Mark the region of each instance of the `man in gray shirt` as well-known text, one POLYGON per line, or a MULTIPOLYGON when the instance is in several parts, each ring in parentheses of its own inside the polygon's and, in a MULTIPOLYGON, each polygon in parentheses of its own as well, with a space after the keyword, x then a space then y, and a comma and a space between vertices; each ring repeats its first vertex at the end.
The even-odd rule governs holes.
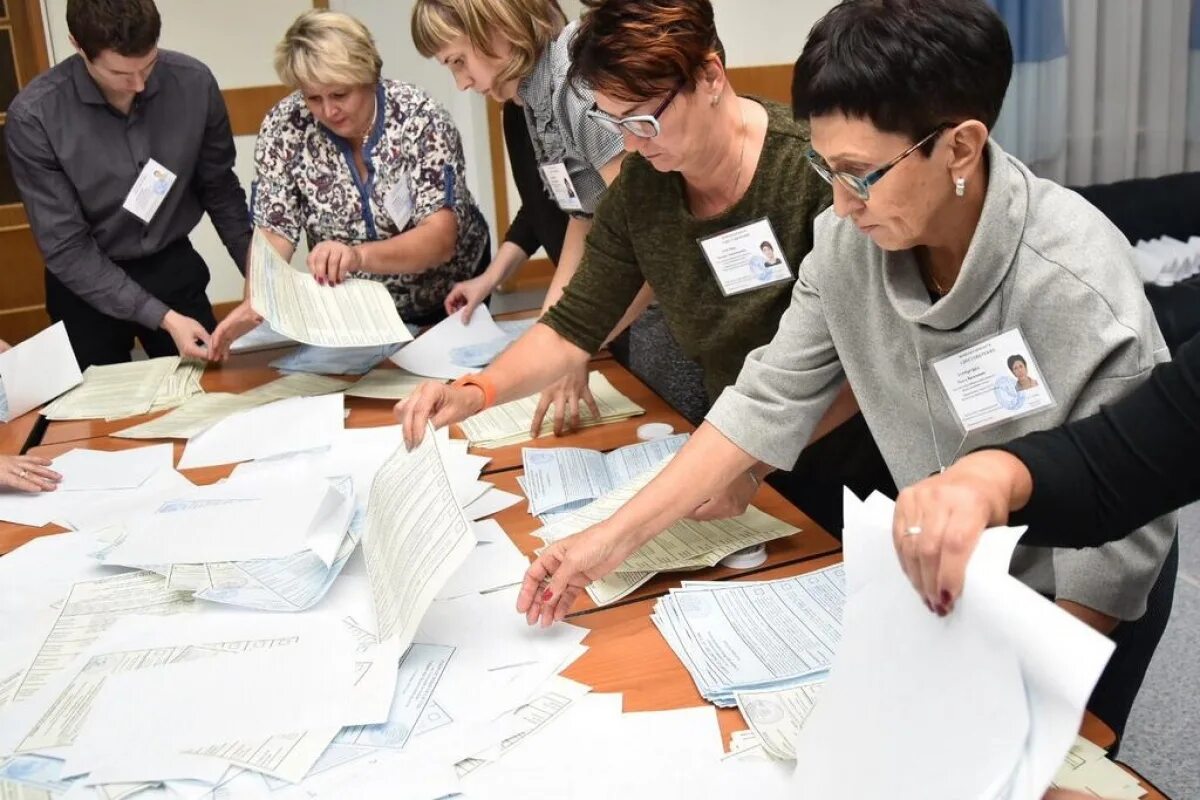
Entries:
POLYGON ((211 72, 198 60, 156 47, 162 22, 153 0, 69 0, 66 23, 78 53, 33 80, 9 106, 6 133, 9 160, 35 236, 46 263, 46 307, 52 321, 63 321, 81 367, 128 361, 135 336, 150 357, 176 354, 208 359, 207 342, 216 322, 205 292, 210 274, 187 237, 207 211, 233 261, 244 271, 252 233, 245 195, 233 170, 235 151, 225 103, 211 72))

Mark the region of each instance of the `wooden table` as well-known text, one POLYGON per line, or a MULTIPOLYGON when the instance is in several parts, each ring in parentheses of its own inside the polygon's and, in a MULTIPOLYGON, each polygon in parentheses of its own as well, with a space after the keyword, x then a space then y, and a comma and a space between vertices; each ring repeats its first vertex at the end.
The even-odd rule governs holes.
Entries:
MULTIPOLYGON (((564 677, 586 684, 596 692, 622 692, 625 712, 668 710, 706 705, 686 668, 650 619, 656 600, 650 599, 617 607, 602 609, 572 617, 569 623, 590 629, 583 643, 589 647, 588 652, 563 672, 564 677)), ((761 581, 790 577, 839 563, 842 557, 838 554, 767 570, 735 579, 761 581)), ((1092 714, 1086 713, 1080 734, 1106 750, 1116 742, 1114 732, 1092 714)), ((731 733, 748 728, 737 708, 716 709, 723 741, 727 746, 731 733)))
MULTIPOLYGON (((559 437, 551 435, 495 449, 471 448, 470 452, 492 458, 491 462, 485 470, 485 475, 522 466, 521 450, 526 447, 575 447, 606 451, 637 442, 636 431, 640 425, 653 422, 663 422, 672 426, 676 433, 692 432, 695 428, 648 387, 614 360, 604 360, 591 365, 608 379, 616 389, 645 410, 645 414, 626 420, 582 429, 559 437)), ((451 427, 451 435, 456 438, 465 438, 460 426, 451 427)))
POLYGON ((19 455, 24 451, 39 424, 40 418, 39 412, 35 410, 26 413, 7 423, 0 423, 0 455, 19 455))
MULTIPOLYGON (((756 568, 740 569, 718 566, 697 571, 660 573, 626 597, 606 607, 610 608, 664 595, 671 589, 679 586, 683 580, 723 580, 741 576, 755 575, 771 568, 825 556, 840 551, 840 543, 809 518, 793 506, 771 487, 764 485, 756 496, 753 504, 761 510, 800 529, 801 533, 767 543, 768 561, 756 568)), ((543 542, 532 534, 541 527, 540 521, 529 514, 527 502, 522 502, 501 512, 493 517, 523 554, 531 560, 543 542)), ((490 475, 488 481, 505 491, 523 495, 516 478, 524 473, 522 469, 490 475)), ((589 596, 584 593, 576 602, 572 614, 589 613, 597 608, 589 596)))

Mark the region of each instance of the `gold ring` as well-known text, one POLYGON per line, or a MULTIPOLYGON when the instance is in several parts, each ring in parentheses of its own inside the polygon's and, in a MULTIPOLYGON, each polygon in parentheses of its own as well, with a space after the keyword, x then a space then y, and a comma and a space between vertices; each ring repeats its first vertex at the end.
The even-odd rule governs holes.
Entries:
POLYGON ((923 532, 921 526, 911 526, 905 530, 905 536, 914 536, 919 535, 923 532))

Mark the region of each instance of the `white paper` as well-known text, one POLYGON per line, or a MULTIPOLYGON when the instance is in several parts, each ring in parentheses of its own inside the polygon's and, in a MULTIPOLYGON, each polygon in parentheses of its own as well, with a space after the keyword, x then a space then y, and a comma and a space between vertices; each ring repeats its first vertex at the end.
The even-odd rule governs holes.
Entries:
POLYGON ((234 414, 211 427, 189 441, 179 462, 180 469, 220 465, 329 446, 344 427, 343 398, 339 393, 314 397, 290 398, 234 414))
POLYGON ((297 343, 283 335, 273 331, 268 323, 262 322, 255 328, 234 341, 230 348, 230 353, 235 354, 287 347, 297 343))
POLYGON ((83 449, 74 449, 55 458, 51 467, 64 476, 57 491, 91 491, 111 489, 133 489, 141 486, 153 475, 159 471, 171 469, 173 464, 173 447, 168 444, 159 445, 116 451, 103 451, 83 449))
POLYGON ((91 419, 119 419, 146 413, 151 410, 161 387, 177 369, 180 361, 178 355, 116 364, 91 366, 83 374, 83 382, 45 407, 42 415, 52 420, 91 419))
POLYGON ((46 329, 0 354, 0 383, 7 406, 7 413, 2 419, 7 422, 51 400, 82 382, 82 377, 62 321, 46 329))
POLYGON ((461 314, 452 314, 391 356, 393 363, 411 373, 437 379, 455 379, 474 370, 456 365, 450 358, 450 352, 455 348, 483 344, 504 336, 503 331, 494 323, 486 306, 480 305, 474 312, 469 323, 463 323, 461 314))
POLYGON ((438 594, 439 601, 469 594, 489 591, 521 583, 530 562, 502 531, 494 521, 488 520, 472 524, 479 541, 468 558, 449 579, 438 594), (488 537, 491 541, 483 541, 482 537, 488 537), (481 526, 484 530, 481 537, 480 531, 481 526))
POLYGON ((472 521, 478 521, 498 513, 521 502, 523 497, 494 487, 483 493, 480 497, 464 508, 465 515, 472 521))
POLYGON ((391 344, 410 341, 412 336, 398 314, 388 289, 378 281, 351 278, 335 286, 320 286, 310 274, 292 269, 279 255, 260 232, 256 231, 252 244, 248 279, 251 284, 251 303, 254 310, 277 332, 299 342, 330 347, 350 347, 391 344))

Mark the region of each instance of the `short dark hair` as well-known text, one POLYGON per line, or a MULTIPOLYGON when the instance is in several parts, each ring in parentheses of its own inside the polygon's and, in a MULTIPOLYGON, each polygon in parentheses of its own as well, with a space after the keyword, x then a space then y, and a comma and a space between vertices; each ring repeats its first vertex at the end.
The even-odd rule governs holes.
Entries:
POLYGON ((774 250, 774 247, 772 243, 768 241, 765 241, 760 244, 759 249, 768 248, 774 250))
POLYGON ((1007 364, 1010 371, 1016 363, 1020 363, 1026 366, 1028 365, 1024 357, 1020 355, 1011 355, 1007 360, 1007 364))
MULTIPOLYGON (((867 119, 881 131, 905 135, 915 143, 942 124, 978 120, 991 130, 997 121, 1013 69, 1013 49, 1004 20, 983 0, 842 0, 812 28, 803 51, 795 65, 792 90, 794 115, 799 119, 839 112, 849 117, 867 119)), ((925 155, 933 150, 929 143, 925 155)))
POLYGON ((154 0, 68 0, 66 18, 68 30, 89 61, 105 50, 112 50, 120 55, 130 57, 145 55, 157 44, 161 30, 161 19, 154 0))
POLYGON ((588 11, 582 17, 570 48, 571 62, 567 80, 586 85, 625 102, 638 102, 680 86, 689 91, 694 90, 699 70, 714 51, 724 65, 724 48, 716 32, 713 9, 710 0, 582 0, 588 11))

